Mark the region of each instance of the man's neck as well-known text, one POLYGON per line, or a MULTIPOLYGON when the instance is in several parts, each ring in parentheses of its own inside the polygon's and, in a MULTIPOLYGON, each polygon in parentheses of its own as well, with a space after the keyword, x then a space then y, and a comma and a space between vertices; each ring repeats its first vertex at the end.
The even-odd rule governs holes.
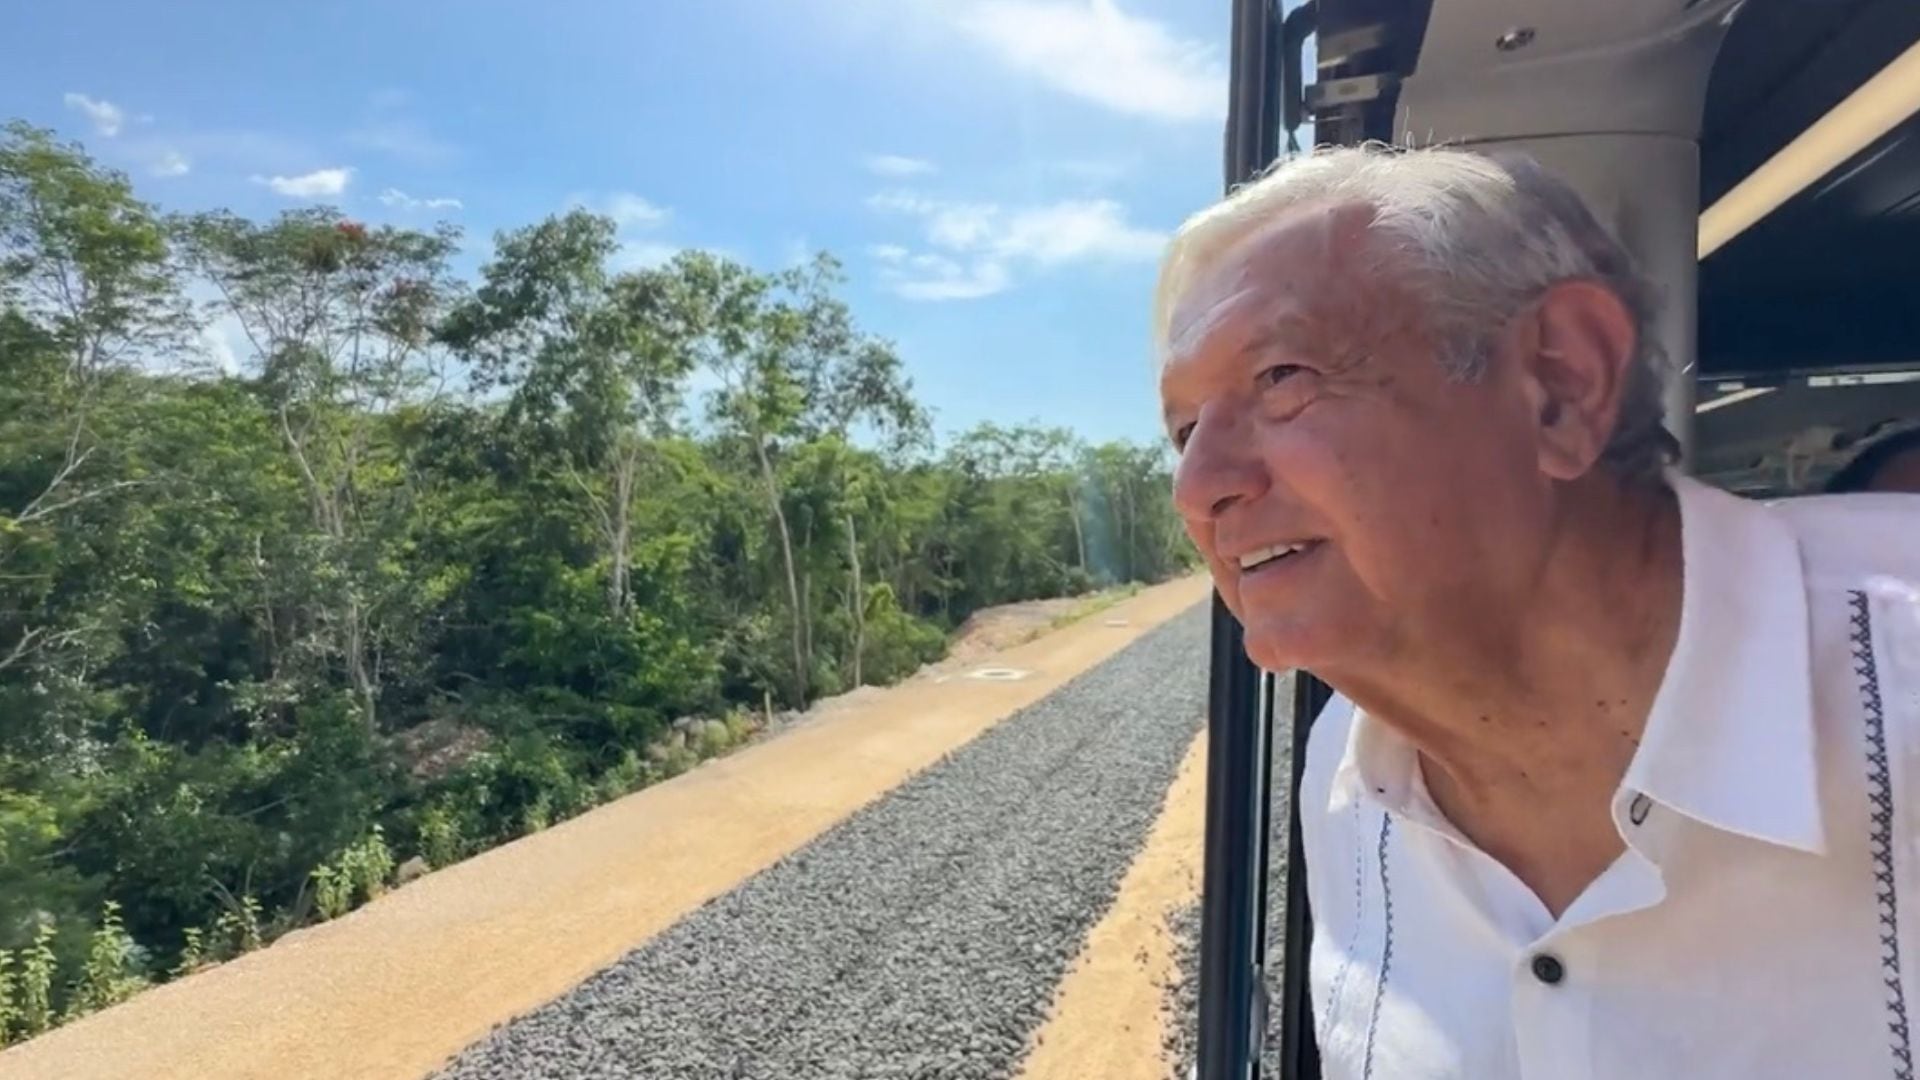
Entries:
POLYGON ((1556 917, 1620 854, 1623 844, 1610 816, 1612 797, 1633 757, 1677 638, 1683 591, 1679 516, 1676 497, 1668 490, 1624 489, 1600 477, 1566 490, 1523 605, 1497 634, 1452 635, 1351 698, 1415 743, 1433 802, 1452 824, 1526 883, 1556 917))

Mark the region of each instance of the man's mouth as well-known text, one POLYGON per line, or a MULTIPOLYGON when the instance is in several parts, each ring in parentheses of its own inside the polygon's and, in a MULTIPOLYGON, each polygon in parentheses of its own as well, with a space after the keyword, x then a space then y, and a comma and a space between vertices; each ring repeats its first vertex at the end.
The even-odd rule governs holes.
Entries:
POLYGON ((1320 542, 1316 540, 1304 540, 1271 545, 1242 554, 1238 559, 1238 565, 1243 574, 1255 572, 1278 564, 1313 548, 1320 542))

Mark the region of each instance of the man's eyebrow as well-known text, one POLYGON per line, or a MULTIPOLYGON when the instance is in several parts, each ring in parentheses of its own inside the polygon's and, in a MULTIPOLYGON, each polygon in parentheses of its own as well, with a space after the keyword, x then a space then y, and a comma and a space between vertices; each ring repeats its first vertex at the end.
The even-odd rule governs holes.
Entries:
POLYGON ((1278 345, 1304 350, 1310 348, 1320 337, 1316 321, 1300 313, 1288 311, 1260 320, 1249 333, 1240 348, 1240 352, 1256 352, 1278 345))
POLYGON ((1171 360, 1188 356, 1218 337, 1233 334, 1232 322, 1244 322, 1251 325, 1237 337, 1233 350, 1236 354, 1253 353, 1279 344, 1304 350, 1320 339, 1317 320, 1286 304, 1282 310, 1239 317, 1238 307, 1247 305, 1248 291, 1244 290, 1224 300, 1188 324, 1170 341, 1167 355, 1171 360))

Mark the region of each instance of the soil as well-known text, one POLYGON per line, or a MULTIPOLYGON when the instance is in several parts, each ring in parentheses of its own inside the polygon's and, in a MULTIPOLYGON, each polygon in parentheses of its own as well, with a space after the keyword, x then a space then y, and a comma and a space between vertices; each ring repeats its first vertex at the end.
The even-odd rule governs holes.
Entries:
POLYGON ((1190 747, 1169 790, 1163 811, 1121 884, 1112 907, 1089 934, 1087 942, 1057 992, 1051 1017, 1036 1035, 1020 1080, 1164 1080, 1168 1070, 1165 1048, 1165 987, 1176 975, 1168 915, 1198 898, 1202 868, 1205 806, 1206 736, 1203 731, 1190 747))

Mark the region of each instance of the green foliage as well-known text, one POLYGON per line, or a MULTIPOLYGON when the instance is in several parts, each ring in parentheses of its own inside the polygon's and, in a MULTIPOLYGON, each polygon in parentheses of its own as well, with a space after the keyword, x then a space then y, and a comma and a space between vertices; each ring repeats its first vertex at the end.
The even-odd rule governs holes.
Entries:
POLYGON ((221 210, 165 219, 126 180, 45 132, 15 123, 0 133, 0 887, 16 919, 0 922, 0 1031, 26 1035, 131 993, 150 968, 177 976, 249 951, 307 919, 341 916, 392 881, 396 847, 440 867, 689 769, 750 737, 749 713, 907 676, 942 653, 948 633, 981 606, 1167 577, 1192 560, 1166 496, 1169 463, 1159 448, 1085 445, 1055 428, 983 425, 936 451, 897 349, 857 322, 832 258, 769 273, 701 252, 646 270, 618 271, 613 223, 578 211, 504 233, 470 286, 451 274, 456 234, 365 224, 322 206, 255 221, 221 210), (212 298, 198 315, 238 322, 250 344, 233 369, 178 363, 197 329, 189 295, 212 298), (688 740, 670 734, 677 717, 726 717, 688 740))
POLYGON ((83 969, 73 988, 63 1019, 68 1020, 108 1007, 130 997, 149 984, 148 976, 142 969, 136 944, 123 928, 117 902, 107 900, 99 923, 92 932, 83 969))
POLYGON ((19 981, 19 1004, 17 1012, 17 1030, 20 1035, 30 1038, 47 1030, 55 1016, 52 994, 58 963, 53 947, 56 930, 50 921, 41 921, 22 959, 19 981))
POLYGON ((57 142, 52 133, 15 120, 0 130, 0 302, 39 321, 62 357, 63 373, 70 382, 83 383, 142 351, 158 351, 177 346, 191 322, 169 263, 165 232, 150 207, 135 198, 126 176, 99 168, 79 146, 57 142))
POLYGON ((546 829, 552 821, 551 797, 544 791, 537 795, 522 808, 520 830, 526 834, 532 834, 546 829))
POLYGON ((204 931, 198 927, 190 927, 185 930, 183 944, 175 967, 171 975, 176 978, 185 977, 207 966, 212 962, 204 942, 204 931))
POLYGON ((914 617, 901 610, 891 586, 883 583, 869 588, 866 604, 863 671, 870 682, 881 685, 890 684, 911 674, 923 665, 939 659, 945 649, 946 636, 937 625, 914 617))
POLYGON ((20 1004, 14 969, 15 955, 9 950, 0 949, 0 1047, 4 1047, 10 1040, 11 1033, 20 1017, 20 1004))
POLYGON ((363 901, 374 899, 386 891, 394 870, 394 860, 385 840, 382 826, 375 825, 366 837, 348 848, 342 855, 339 862, 340 873, 350 883, 353 895, 363 901))
POLYGON ((375 824, 367 835, 347 847, 334 859, 315 868, 312 872, 315 908, 325 920, 336 918, 351 910, 356 903, 372 900, 386 891, 394 870, 394 861, 381 826, 375 824))
POLYGON ((700 756, 707 757, 717 756, 731 747, 736 740, 731 729, 721 725, 702 728, 698 741, 697 751, 700 756))
POLYGON ((465 855, 466 847, 458 818, 447 805, 435 803, 422 812, 417 825, 420 852, 430 866, 436 869, 451 865, 465 855))
POLYGON ((238 901, 220 913, 213 926, 213 955, 222 960, 232 958, 260 948, 263 942, 261 927, 261 906, 256 897, 249 893, 240 897, 238 901))
POLYGON ((338 870, 331 864, 321 864, 312 872, 315 907, 321 918, 331 920, 345 914, 352 906, 353 884, 348 875, 338 870))

